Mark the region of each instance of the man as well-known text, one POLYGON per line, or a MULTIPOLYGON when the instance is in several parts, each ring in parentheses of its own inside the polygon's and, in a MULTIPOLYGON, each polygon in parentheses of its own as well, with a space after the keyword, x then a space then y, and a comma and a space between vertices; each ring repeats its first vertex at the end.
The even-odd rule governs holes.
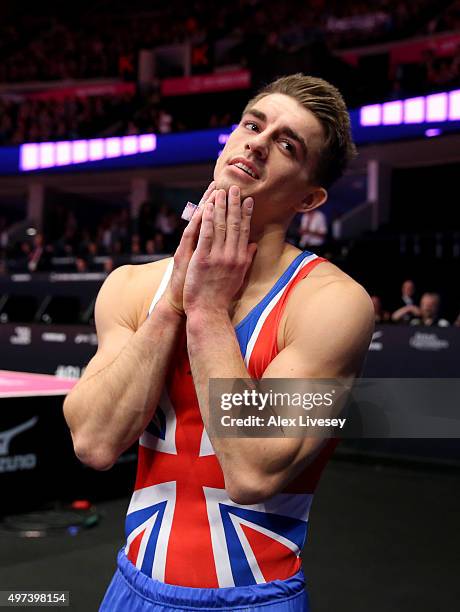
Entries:
POLYGON ((420 301, 420 305, 414 313, 415 317, 410 321, 410 325, 419 326, 430 326, 447 327, 451 324, 447 320, 439 316, 440 304, 440 294, 427 292, 422 295, 420 301))
POLYGON ((316 250, 323 245, 326 239, 328 229, 326 217, 322 211, 315 209, 304 213, 301 218, 299 228, 299 247, 303 249, 307 248, 314 248, 316 250))
POLYGON ((396 305, 395 303, 395 310, 392 314, 392 321, 408 323, 414 316, 414 306, 416 309, 415 298, 415 282, 407 278, 401 285, 401 295, 396 305))
POLYGON ((297 611, 308 609, 300 558, 314 488, 335 443, 314 438, 218 438, 209 433, 208 383, 211 378, 315 378, 352 377, 359 374, 373 331, 373 304, 363 288, 329 262, 284 242, 286 232, 293 215, 320 207, 327 199, 326 187, 339 177, 354 152, 347 111, 339 92, 324 80, 296 74, 275 81, 249 102, 216 164, 214 178, 184 233, 174 258, 139 266, 120 267, 106 280, 97 299, 96 320, 100 346, 82 378, 65 401, 64 409, 78 458, 96 469, 109 469, 120 454, 139 438, 138 474, 126 521, 127 544, 118 555, 118 568, 100 610, 163 611, 198 609, 297 611))

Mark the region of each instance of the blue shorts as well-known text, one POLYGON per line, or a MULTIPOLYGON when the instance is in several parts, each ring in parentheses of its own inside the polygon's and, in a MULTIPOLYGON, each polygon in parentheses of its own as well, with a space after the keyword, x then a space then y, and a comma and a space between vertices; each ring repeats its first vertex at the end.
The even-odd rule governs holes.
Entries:
POLYGON ((127 558, 123 548, 118 555, 118 568, 113 577, 98 612, 177 612, 187 610, 214 611, 225 611, 236 610, 243 612, 259 611, 264 612, 308 612, 309 608, 304 576, 302 570, 287 580, 277 580, 266 583, 241 587, 209 588, 195 588, 172 585, 155 580, 140 572, 127 558))

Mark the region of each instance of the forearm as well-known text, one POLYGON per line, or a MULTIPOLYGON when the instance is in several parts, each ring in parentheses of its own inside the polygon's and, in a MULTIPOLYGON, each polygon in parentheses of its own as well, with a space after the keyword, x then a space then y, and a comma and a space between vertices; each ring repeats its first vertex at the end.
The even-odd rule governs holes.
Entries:
POLYGON ((163 304, 161 299, 150 317, 146 319, 114 360, 108 365, 86 380, 79 383, 66 399, 64 406, 64 413, 72 434, 76 453, 82 461, 100 469, 110 466, 117 457, 139 437, 153 416, 164 385, 165 376, 180 334, 184 326, 184 319, 163 304))
POLYGON ((406 306, 403 306, 395 311, 391 316, 392 321, 397 322, 404 318, 407 314, 411 313, 411 309, 406 306))
POLYGON ((248 379, 250 375, 244 363, 238 341, 228 314, 205 313, 199 312, 187 316, 187 343, 191 367, 202 418, 224 474, 227 490, 232 498, 232 491, 238 492, 233 496, 245 501, 255 495, 263 500, 265 491, 273 489, 293 460, 296 453, 291 441, 282 439, 219 437, 210 434, 210 410, 217 410, 216 406, 209 406, 209 378, 231 378, 248 379))

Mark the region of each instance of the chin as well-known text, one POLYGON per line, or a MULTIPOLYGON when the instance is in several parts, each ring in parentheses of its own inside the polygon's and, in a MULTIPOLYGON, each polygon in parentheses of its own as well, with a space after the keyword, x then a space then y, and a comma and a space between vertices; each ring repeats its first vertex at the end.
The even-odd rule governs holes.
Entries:
POLYGON ((216 189, 223 189, 228 192, 230 186, 235 183, 230 182, 232 181, 227 177, 224 177, 221 175, 216 179, 216 189))

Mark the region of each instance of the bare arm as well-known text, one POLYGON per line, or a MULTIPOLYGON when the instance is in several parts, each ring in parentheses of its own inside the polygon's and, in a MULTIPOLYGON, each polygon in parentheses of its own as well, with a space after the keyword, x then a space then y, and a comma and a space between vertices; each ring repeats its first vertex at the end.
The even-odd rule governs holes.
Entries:
MULTIPOLYGON (((187 271, 184 287, 184 306, 187 316, 187 342, 192 372, 202 417, 223 472, 227 493, 236 503, 249 504, 260 502, 283 490, 289 481, 299 474, 323 443, 322 439, 302 438, 226 438, 214 436, 209 429, 210 409, 208 387, 210 378, 250 378, 238 342, 229 313, 231 298, 238 292, 255 252, 255 244, 248 244, 253 199, 247 197, 241 205, 240 190, 232 186, 229 191, 227 211, 225 192, 217 191, 215 206, 208 206, 204 214, 198 244, 187 271)), ((301 294, 291 307, 284 331, 285 347, 273 360, 264 373, 263 378, 341 378, 351 379, 359 373, 369 344, 374 326, 374 310, 371 300, 362 287, 344 275, 340 278, 336 278, 310 295, 301 294)))
POLYGON ((178 336, 183 325, 183 318, 163 300, 159 301, 151 315, 137 330, 132 312, 134 291, 133 270, 131 266, 124 266, 114 271, 106 280, 97 298, 95 315, 99 342, 97 353, 89 363, 83 376, 64 401, 64 414, 72 435, 76 454, 81 461, 97 469, 109 469, 118 456, 138 438, 153 416, 164 384, 164 379, 178 336))
MULTIPOLYGON (((337 281, 319 290, 307 305, 292 314, 292 324, 287 326, 286 335, 287 345, 270 364, 264 373, 263 378, 338 378, 350 381, 360 372, 373 330, 373 307, 368 295, 359 285, 350 281, 337 281)), ((279 492, 304 469, 308 461, 319 449, 324 441, 318 437, 290 438, 232 438, 211 436, 211 441, 224 473, 226 488, 231 498, 238 503, 258 503, 279 492)), ((208 382, 210 378, 251 378, 242 357, 239 345, 228 313, 192 312, 187 318, 187 337, 193 375, 204 423, 209 425, 209 411, 216 408, 209 406, 208 382)))
POLYGON ((407 314, 412 314, 415 316, 419 316, 420 312, 419 308, 415 305, 406 305, 394 311, 391 316, 391 320, 395 322, 399 322, 407 314))
MULTIPOLYGON (((82 378, 67 397, 64 404, 64 415, 71 431, 75 452, 81 461, 97 469, 109 469, 121 453, 137 440, 152 418, 162 392, 166 374, 185 321, 182 300, 183 286, 188 265, 194 250, 200 227, 202 210, 198 209, 185 230, 175 254, 172 274, 163 296, 156 305, 151 315, 139 327, 135 309, 142 303, 146 282, 153 293, 158 286, 165 268, 164 261, 154 265, 148 276, 138 272, 135 266, 124 266, 116 270, 108 277, 100 291, 96 303, 95 315, 99 344, 97 352, 89 364, 82 378)), ((212 196, 212 183, 203 196, 203 201, 212 196)))

